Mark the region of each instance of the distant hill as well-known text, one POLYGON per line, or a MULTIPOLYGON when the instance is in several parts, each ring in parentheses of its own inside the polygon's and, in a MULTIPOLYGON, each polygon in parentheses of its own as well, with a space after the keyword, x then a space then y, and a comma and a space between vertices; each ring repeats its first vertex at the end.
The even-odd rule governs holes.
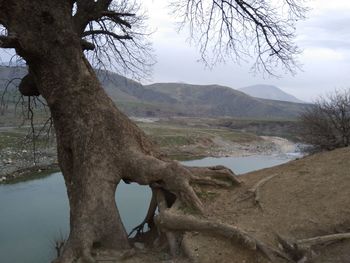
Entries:
MULTIPOLYGON (((112 72, 100 70, 97 74, 103 86, 109 95, 122 111, 131 116, 156 117, 184 116, 199 117, 229 117, 269 119, 293 119, 304 109, 310 105, 307 104, 299 104, 288 102, 261 99, 252 97, 240 91, 235 90, 231 88, 217 85, 194 85, 179 83, 157 83, 150 85, 145 85, 112 72)), ((26 72, 25 68, 12 68, 0 66, 0 85, 3 85, 5 79, 17 77, 22 77, 26 72)))
POLYGON ((260 85, 255 85, 242 88, 238 89, 241 91, 253 97, 265 99, 276 100, 293 102, 298 103, 304 103, 304 102, 289 94, 283 91, 277 87, 272 85, 266 85, 258 84, 260 85))
POLYGON ((216 85, 197 85, 174 83, 158 83, 150 85, 144 86, 147 89, 163 93, 177 100, 182 109, 186 111, 187 113, 202 116, 224 116, 246 118, 265 118, 269 119, 278 118, 294 118, 309 105, 307 104, 300 104, 288 102, 270 100, 255 98, 237 90, 227 87, 216 85))

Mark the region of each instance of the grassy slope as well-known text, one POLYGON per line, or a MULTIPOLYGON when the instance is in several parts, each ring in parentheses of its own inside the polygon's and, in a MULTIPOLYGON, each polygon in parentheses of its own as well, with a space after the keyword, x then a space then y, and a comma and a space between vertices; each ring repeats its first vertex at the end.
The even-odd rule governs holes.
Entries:
POLYGON ((216 85, 196 85, 176 83, 157 83, 150 85, 144 87, 148 90, 158 92, 168 96, 178 101, 176 105, 181 104, 183 109, 187 109, 187 116, 189 112, 194 116, 224 116, 273 119, 276 118, 296 118, 300 112, 310 105, 303 104, 254 98, 232 88, 216 85))
MULTIPOLYGON (((277 118, 294 118, 304 109, 310 105, 276 101, 272 101, 254 98, 232 88, 216 85, 193 85, 177 83, 158 83, 146 86, 117 74, 105 71, 98 71, 98 76, 102 84, 110 96, 117 105, 130 116, 195 116, 199 117, 212 116, 229 116, 233 117, 266 118, 272 119, 277 118)), ((26 73, 26 68, 12 68, 0 66, 0 92, 2 93, 9 79, 20 78, 26 73)), ((17 94, 17 98, 12 98, 17 90, 16 86, 12 84, 18 84, 19 80, 17 80, 8 87, 5 100, 13 107, 15 103, 20 102, 17 94)), ((0 116, 3 104, 0 104, 0 116)))

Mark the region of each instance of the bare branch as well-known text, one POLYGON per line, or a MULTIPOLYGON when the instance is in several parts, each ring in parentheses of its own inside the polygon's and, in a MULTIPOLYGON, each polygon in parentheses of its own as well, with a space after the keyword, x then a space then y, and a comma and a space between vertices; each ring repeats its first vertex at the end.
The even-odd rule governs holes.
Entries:
POLYGON ((77 7, 77 11, 73 18, 78 35, 79 34, 81 34, 85 29, 89 22, 96 20, 97 20, 101 17, 103 12, 108 11, 108 8, 112 2, 112 0, 101 0, 97 1, 91 0, 78 0, 77 2, 76 0, 77 7))
POLYGON ((91 19, 84 30, 81 34, 82 38, 90 44, 89 48, 83 47, 84 50, 94 50, 85 54, 95 67, 113 70, 125 75, 130 75, 135 78, 146 78, 149 74, 150 68, 154 63, 151 53, 152 49, 150 44, 146 38, 150 34, 144 33, 148 31, 144 23, 146 17, 141 13, 141 7, 134 1, 119 0, 121 1, 114 1, 109 5, 107 9, 102 11, 91 19))
POLYGON ((123 40, 121 39, 127 40, 131 40, 132 38, 131 36, 127 35, 118 35, 112 32, 105 30, 88 30, 90 31, 85 31, 82 36, 85 37, 91 35, 96 35, 100 34, 112 36, 114 38, 118 40, 123 40))
POLYGON ((254 54, 256 57, 254 68, 268 73, 273 75, 275 67, 279 65, 293 73, 295 68, 298 66, 295 57, 300 52, 293 41, 295 37, 294 33, 296 20, 304 18, 304 13, 308 10, 301 4, 303 0, 287 0, 276 3, 272 1, 260 0, 253 1, 241 0, 174 0, 172 5, 176 15, 180 17, 182 21, 180 29, 189 24, 191 37, 199 45, 203 60, 207 65, 211 66, 218 62, 224 61, 229 57, 235 61, 238 62, 254 54))
POLYGON ((129 16, 130 18, 130 16, 134 17, 137 15, 134 13, 127 13, 110 11, 106 11, 101 13, 105 16, 110 16, 108 17, 114 16, 121 17, 125 16, 129 16))
POLYGON ((120 24, 125 26, 129 28, 133 27, 132 26, 128 21, 122 19, 121 17, 124 16, 135 17, 135 14, 127 13, 119 13, 111 11, 104 11, 106 12, 102 12, 102 16, 105 16, 111 18, 116 24, 120 24))
POLYGON ((313 107, 307 110, 299 117, 303 128, 301 134, 302 139, 306 142, 314 146, 316 150, 330 150, 341 147, 345 147, 350 145, 350 90, 346 90, 342 91, 336 91, 326 97, 320 97, 315 103, 313 107))
POLYGON ((18 45, 18 41, 17 37, 13 36, 5 36, 1 35, 0 38, 0 48, 14 48, 18 45))
POLYGON ((94 44, 83 39, 81 39, 81 45, 83 50, 93 50, 95 49, 95 45, 94 44))

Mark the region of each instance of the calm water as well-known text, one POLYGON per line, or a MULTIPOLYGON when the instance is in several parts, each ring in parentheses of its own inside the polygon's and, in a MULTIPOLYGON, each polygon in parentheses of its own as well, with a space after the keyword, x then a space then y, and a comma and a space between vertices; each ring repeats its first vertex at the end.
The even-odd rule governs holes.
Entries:
MULTIPOLYGON (((58 237, 67 235, 69 226, 69 210, 65 187, 62 175, 59 173, 55 173, 47 177, 41 179, 19 183, 12 185, 0 185, 0 263, 47 263, 54 257, 55 253, 52 244, 53 240, 58 237)), ((146 214, 151 195, 149 187, 142 187, 135 184, 128 185, 121 183, 118 187, 116 195, 118 202, 118 208, 125 226, 128 231, 141 222, 146 214)), ((199 166, 225 165, 238 174, 273 166, 284 163, 294 158, 295 156, 252 156, 235 158, 231 157, 219 158, 207 158, 199 160, 184 162, 186 165, 199 166)))

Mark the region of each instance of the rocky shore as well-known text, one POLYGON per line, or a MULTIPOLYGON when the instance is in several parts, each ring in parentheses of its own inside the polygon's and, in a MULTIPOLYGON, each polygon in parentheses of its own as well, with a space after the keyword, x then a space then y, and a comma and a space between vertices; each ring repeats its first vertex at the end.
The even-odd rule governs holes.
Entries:
MULTIPOLYGON (((275 137, 262 136, 260 140, 254 141, 247 143, 236 143, 216 137, 209 142, 198 142, 195 144, 184 145, 177 147, 160 147, 163 152, 171 158, 176 159, 197 159, 210 156, 213 157, 223 157, 232 156, 237 157, 255 155, 270 155, 277 154, 281 155, 300 151, 298 145, 286 139, 275 137)), ((59 170, 55 145, 48 146, 37 149, 34 155, 30 145, 23 144, 22 147, 7 147, 0 150, 0 184, 9 183, 28 179, 40 176, 55 170, 59 170)))
POLYGON ((59 169, 56 154, 56 150, 52 147, 50 148, 37 150, 35 155, 32 150, 21 150, 10 148, 5 148, 0 151, 0 183, 9 183, 20 180, 25 180, 31 178, 36 177, 51 171, 57 170, 59 169))

